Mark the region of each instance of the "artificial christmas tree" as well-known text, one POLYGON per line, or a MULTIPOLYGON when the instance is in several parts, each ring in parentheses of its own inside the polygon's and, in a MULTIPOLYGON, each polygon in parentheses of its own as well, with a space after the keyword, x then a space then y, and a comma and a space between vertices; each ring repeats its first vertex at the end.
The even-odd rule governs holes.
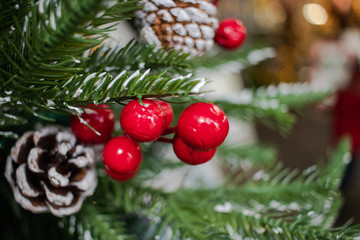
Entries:
MULTIPOLYGON (((139 0, 13 0, 0 3, 0 115, 1 155, 0 168, 10 181, 10 186, 4 176, 0 178, 1 239, 213 239, 351 239, 359 236, 359 228, 347 226, 332 228, 341 200, 338 188, 348 156, 348 143, 342 142, 334 151, 327 166, 314 166, 302 171, 286 169, 277 160, 273 149, 255 144, 241 146, 229 138, 221 145, 228 131, 226 115, 230 122, 230 136, 236 124, 231 125, 234 118, 253 121, 259 120, 282 131, 289 130, 294 119, 289 109, 301 107, 321 100, 328 92, 315 83, 262 87, 255 90, 246 89, 229 94, 207 98, 201 90, 207 80, 193 76, 199 68, 205 69, 240 60, 244 67, 269 57, 269 48, 254 44, 233 52, 213 54, 208 57, 193 59, 187 54, 177 50, 131 42, 122 47, 109 47, 106 41, 114 24, 133 17, 136 11, 145 11, 139 0), (50 121, 69 127, 71 116, 77 116, 80 123, 95 131, 97 126, 84 118, 84 106, 106 104, 111 107, 117 120, 130 101, 143 101, 150 98, 152 102, 167 101, 172 103, 174 121, 180 126, 169 128, 165 116, 159 121, 164 135, 174 134, 173 138, 158 138, 158 142, 138 143, 124 136, 120 126, 116 125, 112 140, 108 141, 96 169, 98 179, 86 182, 91 190, 96 187, 94 194, 87 197, 78 213, 60 218, 48 213, 35 214, 22 208, 13 196, 11 186, 24 191, 22 195, 32 195, 24 187, 38 184, 38 179, 25 179, 21 173, 37 170, 50 173, 50 162, 71 163, 67 169, 70 174, 60 172, 63 180, 72 183, 80 165, 90 172, 90 166, 83 163, 82 155, 73 156, 72 149, 64 156, 64 147, 40 147, 40 151, 51 151, 51 157, 42 158, 37 169, 34 154, 25 154, 26 162, 16 165, 19 153, 13 154, 7 165, 6 158, 20 136, 20 142, 33 142, 25 132, 35 129, 45 130, 50 121), (188 126, 201 129, 200 142, 206 143, 203 149, 178 131, 188 126), (180 114, 187 106, 214 105, 194 102, 211 100, 217 107, 209 112, 197 109, 182 121, 180 114), (166 174, 165 182, 178 184, 171 191, 156 187, 156 179, 166 174), (166 141, 171 142, 180 159, 191 164, 207 161, 217 149, 214 158, 200 166, 191 166, 177 160, 166 141), (214 164, 219 181, 208 171, 203 174, 190 174, 190 171, 201 170, 214 164), (212 133, 213 126, 220 126, 220 130, 212 133), (179 140, 184 140, 184 145, 177 146, 179 140), (225 120, 219 124, 217 118, 225 120), (208 124, 205 128, 197 125, 208 124)), ((196 0, 154 1, 147 2, 159 3, 176 2, 176 9, 196 3, 200 9, 211 1, 196 0)), ((81 140, 73 136, 65 145, 76 149, 81 140)), ((89 191, 69 186, 66 191, 74 195, 89 191)), ((99 150, 90 140, 83 149, 99 150)), ((54 140, 45 143, 62 146, 62 141, 54 140)), ((51 205, 49 198, 42 195, 43 203, 51 205)), ((45 193, 49 185, 39 183, 45 193)), ((168 116, 168 111, 163 110, 158 114, 168 116)), ((148 117, 147 113, 140 116, 148 117)))

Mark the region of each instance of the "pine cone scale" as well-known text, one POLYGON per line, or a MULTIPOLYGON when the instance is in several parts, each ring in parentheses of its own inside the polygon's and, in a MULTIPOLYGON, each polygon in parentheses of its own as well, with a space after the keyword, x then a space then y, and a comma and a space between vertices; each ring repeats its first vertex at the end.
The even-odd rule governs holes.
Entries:
POLYGON ((28 198, 23 195, 22 194, 19 189, 18 187, 13 187, 14 196, 16 201, 25 209, 29 210, 35 213, 39 213, 48 212, 48 208, 46 205, 43 197, 33 198, 28 198))
POLYGON ((58 171, 56 166, 54 166, 50 168, 47 173, 48 173, 48 177, 49 181, 53 186, 58 187, 63 187, 68 185, 69 183, 69 178, 71 174, 69 171, 69 173, 64 175, 62 174, 58 171))
POLYGON ((72 202, 74 198, 74 196, 71 191, 68 190, 70 189, 60 188, 55 188, 50 186, 43 182, 41 182, 41 184, 43 187, 45 191, 46 197, 48 201, 48 202, 59 207, 69 206, 72 202))
POLYGON ((61 207, 51 203, 47 201, 45 202, 48 209, 48 211, 49 211, 56 216, 60 216, 58 217, 70 215, 74 213, 79 211, 85 198, 79 196, 75 196, 70 204, 71 208, 67 207, 61 207))
POLYGON ((46 172, 42 169, 45 169, 45 163, 46 159, 49 159, 49 156, 46 151, 45 151, 40 148, 36 147, 35 149, 35 147, 30 150, 27 160, 27 163, 30 170, 35 173, 42 173, 46 172))
POLYGON ((72 178, 71 179, 71 184, 70 182, 69 186, 77 187, 76 188, 81 191, 85 191, 86 193, 90 192, 89 193, 94 191, 92 182, 93 183, 95 181, 97 176, 96 176, 95 172, 89 171, 85 171, 83 170, 77 174, 72 178))
POLYGON ((26 162, 28 154, 29 154, 30 150, 34 147, 34 143, 30 140, 33 138, 33 132, 28 132, 23 135, 23 137, 16 143, 15 147, 13 147, 11 151, 11 155, 15 163, 20 164, 26 162))
POLYGON ((39 147, 43 149, 54 149, 55 142, 53 140, 56 134, 56 129, 54 128, 47 128, 49 129, 39 131, 34 133, 33 138, 34 144, 39 147))
POLYGON ((34 198, 39 196, 42 192, 42 191, 35 187, 34 186, 31 182, 31 180, 27 171, 26 164, 24 163, 17 168, 16 173, 16 183, 23 195, 27 197, 31 197, 34 198))

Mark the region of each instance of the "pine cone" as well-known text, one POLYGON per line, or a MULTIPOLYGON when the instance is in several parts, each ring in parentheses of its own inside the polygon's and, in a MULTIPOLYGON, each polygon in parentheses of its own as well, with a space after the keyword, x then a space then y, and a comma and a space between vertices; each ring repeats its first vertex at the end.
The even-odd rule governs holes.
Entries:
POLYGON ((213 39, 215 34, 215 30, 218 26, 218 20, 214 17, 216 13, 216 7, 208 0, 142 0, 143 4, 143 9, 136 12, 136 24, 140 29, 140 39, 150 44, 155 44, 180 50, 182 49, 184 53, 191 53, 191 55, 201 55, 206 50, 210 50, 214 44, 213 39))
POLYGON ((17 141, 15 146, 11 149, 11 153, 8 157, 6 166, 5 175, 13 190, 15 200, 24 208, 36 213, 46 212, 50 212, 59 217, 72 214, 80 210, 82 203, 86 196, 91 195, 95 189, 97 184, 97 178, 94 166, 94 154, 92 149, 76 143, 76 138, 71 132, 60 129, 56 127, 48 127, 39 131, 26 133, 17 141))

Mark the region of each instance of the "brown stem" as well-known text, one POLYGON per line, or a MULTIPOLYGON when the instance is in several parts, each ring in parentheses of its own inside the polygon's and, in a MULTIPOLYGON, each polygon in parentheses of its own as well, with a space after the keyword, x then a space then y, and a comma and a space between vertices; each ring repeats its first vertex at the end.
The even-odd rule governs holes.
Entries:
POLYGON ((168 128, 163 131, 162 136, 168 135, 169 134, 176 133, 177 129, 177 126, 172 127, 168 128))
POLYGON ((160 137, 155 141, 159 142, 168 143, 172 144, 173 143, 173 139, 162 137, 160 137))

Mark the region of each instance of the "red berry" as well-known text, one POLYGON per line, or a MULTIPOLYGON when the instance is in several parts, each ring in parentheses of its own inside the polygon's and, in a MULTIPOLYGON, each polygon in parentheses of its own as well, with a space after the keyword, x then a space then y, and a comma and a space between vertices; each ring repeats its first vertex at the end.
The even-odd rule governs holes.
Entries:
POLYGON ((173 143, 173 148, 176 155, 180 160, 188 164, 195 165, 201 164, 206 162, 210 160, 214 155, 217 149, 215 149, 208 151, 198 151, 188 147, 184 143, 178 135, 175 135, 175 137, 173 143))
POLYGON ((165 116, 165 121, 164 128, 168 128, 171 124, 173 120, 173 110, 171 104, 168 103, 160 100, 157 100, 156 103, 161 107, 164 112, 166 117, 165 116))
POLYGON ((216 6, 218 4, 219 0, 212 0, 212 4, 216 6))
POLYGON ((136 171, 140 165, 142 160, 142 154, 141 149, 137 142, 134 141, 126 136, 119 136, 111 139, 105 146, 103 152, 103 156, 104 166, 107 171, 113 174, 118 175, 129 175, 136 171))
POLYGON ((124 181, 128 180, 134 176, 136 175, 137 171, 136 169, 134 172, 126 174, 118 174, 114 173, 106 167, 106 164, 105 166, 105 170, 110 177, 116 180, 120 181, 124 181))
POLYGON ((229 131, 229 123, 227 118, 224 112, 217 106, 211 103, 194 103, 186 108, 182 113, 178 121, 178 127, 177 132, 185 144, 191 148, 198 150, 205 151, 210 150, 216 148, 223 143, 229 131))
POLYGON ((221 46, 227 49, 234 49, 242 45, 246 37, 247 32, 246 29, 241 21, 236 19, 225 19, 220 23, 215 35, 215 42, 216 42, 221 46))
POLYGON ((153 100, 144 100, 142 105, 138 100, 133 100, 126 105, 122 111, 120 117, 120 124, 122 129, 124 133, 134 140, 140 142, 150 142, 154 141, 161 136, 164 129, 165 118, 165 114, 161 107, 153 100))
POLYGON ((99 105, 90 104, 84 107, 84 112, 81 116, 88 124, 102 135, 98 135, 91 129, 83 123, 82 123, 78 117, 74 115, 71 117, 70 124, 73 132, 79 141, 86 143, 105 143, 110 139, 113 132, 114 131, 115 117, 113 112, 108 105, 103 104, 99 105))

